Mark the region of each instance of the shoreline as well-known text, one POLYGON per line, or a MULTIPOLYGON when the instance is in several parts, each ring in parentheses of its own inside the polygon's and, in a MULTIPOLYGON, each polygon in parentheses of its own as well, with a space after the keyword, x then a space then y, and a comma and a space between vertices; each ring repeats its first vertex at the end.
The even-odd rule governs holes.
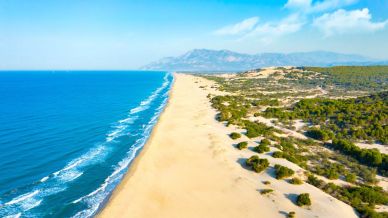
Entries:
MULTIPOLYGON (((200 86, 211 86, 211 81, 189 75, 174 73, 174 82, 171 88, 167 104, 154 127, 150 136, 140 153, 132 163, 124 177, 114 190, 102 209, 97 213, 97 217, 255 217, 259 215, 263 217, 284 217, 289 211, 296 211, 297 217, 309 217, 313 216, 328 217, 334 216, 355 217, 354 210, 348 205, 335 199, 318 189, 308 184, 297 186, 275 179, 271 170, 262 174, 258 174, 248 170, 244 169, 244 160, 253 154, 249 150, 240 151, 233 146, 237 142, 229 138, 228 134, 233 131, 240 131, 225 126, 214 119, 216 112, 210 105, 209 99, 205 96, 210 92, 200 86), (308 209, 298 207, 292 202, 296 194, 306 192, 311 192, 314 202, 312 207, 308 209), (277 192, 268 196, 260 196, 260 189, 272 187, 277 192), (272 181, 270 186, 263 185, 263 181, 272 181)), ((284 160, 269 159, 271 163, 279 162, 298 171, 298 167, 288 163, 284 160)))
POLYGON ((173 92, 173 88, 175 84, 176 78, 176 74, 177 73, 173 72, 171 73, 173 78, 171 82, 170 89, 168 92, 168 98, 165 106, 158 116, 156 123, 153 127, 150 134, 143 147, 138 151, 138 155, 136 155, 132 162, 128 167, 127 171, 123 176, 119 183, 108 196, 101 204, 94 215, 94 216, 99 217, 102 212, 107 206, 113 197, 120 192, 120 187, 125 181, 130 179, 132 175, 136 172, 137 166, 138 165, 141 158, 146 152, 153 137, 154 137, 154 133, 158 126, 160 122, 160 120, 167 108, 169 107, 173 92))

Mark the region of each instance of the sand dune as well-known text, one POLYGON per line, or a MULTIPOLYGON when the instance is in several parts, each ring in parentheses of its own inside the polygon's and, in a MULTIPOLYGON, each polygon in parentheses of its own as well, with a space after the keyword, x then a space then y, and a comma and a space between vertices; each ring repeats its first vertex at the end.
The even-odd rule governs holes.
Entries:
MULTIPOLYGON (((206 96, 210 92, 198 86, 211 86, 210 81, 187 75, 177 74, 169 103, 145 148, 130 169, 125 178, 115 191, 105 208, 100 212, 99 217, 165 217, 172 218, 193 217, 208 218, 227 217, 285 217, 288 212, 295 211, 297 217, 356 217, 354 210, 348 205, 335 199, 309 184, 293 185, 284 180, 276 180, 273 175, 273 168, 269 167, 267 171, 260 174, 255 173, 244 168, 242 163, 254 153, 249 149, 241 151, 232 146, 237 142, 229 139, 228 134, 233 131, 232 127, 226 127, 214 120, 216 113, 212 108, 206 96), (306 192, 310 193, 313 204, 310 208, 303 208, 296 206, 293 202, 298 194, 306 192), (266 188, 274 189, 274 193, 267 196, 261 195, 259 191, 266 188), (264 185, 262 181, 270 181, 271 185, 264 185)), ((259 156, 268 158, 272 167, 276 162, 294 169, 301 174, 303 169, 283 159, 273 159, 267 153, 259 156)))

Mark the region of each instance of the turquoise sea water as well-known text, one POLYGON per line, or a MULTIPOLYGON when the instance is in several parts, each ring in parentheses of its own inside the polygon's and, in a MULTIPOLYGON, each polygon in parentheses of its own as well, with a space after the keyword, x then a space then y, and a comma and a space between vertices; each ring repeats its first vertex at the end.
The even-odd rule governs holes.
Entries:
POLYGON ((118 71, 81 71, 61 72, 35 71, 31 72, 23 71, 4 72, 0 73, 0 217, 89 217, 94 215, 107 199, 114 188, 119 183, 131 162, 142 148, 166 103, 173 78, 171 74, 164 72, 118 71))

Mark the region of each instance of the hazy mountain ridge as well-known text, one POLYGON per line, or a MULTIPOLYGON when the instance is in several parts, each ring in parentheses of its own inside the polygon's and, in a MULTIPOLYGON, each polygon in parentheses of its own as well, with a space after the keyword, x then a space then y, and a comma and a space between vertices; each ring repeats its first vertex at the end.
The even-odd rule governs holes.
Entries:
POLYGON ((273 66, 323 66, 346 65, 362 65, 383 64, 387 64, 387 61, 381 61, 359 55, 349 54, 343 54, 339 53, 322 51, 306 52, 298 52, 285 54, 281 53, 261 53, 252 55, 248 54, 239 53, 227 50, 194 49, 182 55, 175 57, 166 57, 142 67, 142 69, 149 70, 191 71, 238 71, 273 66))

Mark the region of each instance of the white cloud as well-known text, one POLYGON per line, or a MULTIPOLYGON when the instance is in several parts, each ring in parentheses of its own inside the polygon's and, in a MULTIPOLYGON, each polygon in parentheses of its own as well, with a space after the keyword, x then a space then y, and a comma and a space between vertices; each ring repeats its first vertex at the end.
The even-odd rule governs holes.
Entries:
POLYGON ((292 33, 299 31, 304 24, 304 23, 298 14, 293 14, 277 22, 273 22, 259 23, 257 17, 250 18, 236 24, 230 25, 214 31, 214 34, 219 35, 232 35, 237 36, 239 40, 243 40, 249 38, 258 38, 266 42, 270 42, 273 38, 292 33))
POLYGON ((372 17, 367 8, 363 8, 365 9, 348 11, 340 9, 332 13, 327 13, 322 15, 314 20, 313 25, 319 29, 324 32, 325 36, 330 36, 336 34, 354 33, 367 32, 373 32, 385 28, 388 24, 388 20, 381 22, 371 22, 372 17))
POLYGON ((286 4, 285 3, 285 8, 296 10, 306 13, 313 13, 326 11, 336 9, 356 3, 359 0, 324 0, 313 3, 313 1, 311 0, 288 0, 286 4))
POLYGON ((257 23, 259 19, 258 17, 253 17, 244 20, 238 23, 221 28, 215 31, 214 34, 219 35, 238 35, 243 34, 250 31, 254 28, 257 23))
POLYGON ((278 22, 269 22, 262 24, 257 25, 247 36, 259 36, 264 37, 269 39, 273 37, 276 37, 292 33, 299 31, 304 24, 304 23, 300 17, 296 14, 293 14, 278 22))
POLYGON ((302 9, 305 10, 311 7, 312 1, 313 0, 288 0, 284 7, 291 9, 294 9, 298 10, 302 9))

